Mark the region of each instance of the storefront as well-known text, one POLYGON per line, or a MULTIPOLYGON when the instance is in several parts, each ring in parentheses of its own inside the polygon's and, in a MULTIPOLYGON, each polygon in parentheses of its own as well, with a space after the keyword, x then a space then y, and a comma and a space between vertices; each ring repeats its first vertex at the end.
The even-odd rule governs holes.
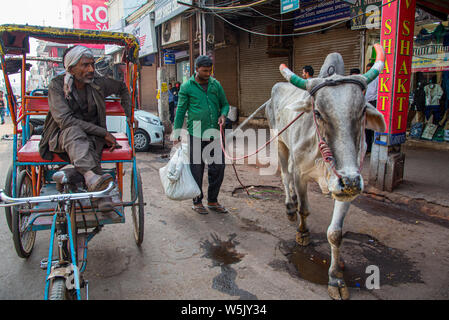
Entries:
POLYGON ((449 141, 449 57, 449 32, 448 21, 436 21, 432 23, 421 25, 415 25, 414 49, 413 51, 411 89, 413 100, 411 104, 411 108, 409 118, 411 128, 410 135, 412 138, 436 141, 437 142, 449 141))
POLYGON ((304 34, 294 38, 294 51, 293 55, 294 71, 300 75, 304 66, 309 64, 314 70, 314 77, 318 76, 322 65, 327 55, 333 52, 337 52, 342 55, 345 67, 345 74, 349 74, 350 69, 355 68, 361 68, 362 61, 361 56, 361 46, 363 42, 363 31, 357 30, 351 30, 345 22, 339 25, 320 32, 313 32, 318 30, 323 29, 330 25, 346 20, 350 17, 350 5, 340 0, 328 0, 324 1, 308 0, 300 3, 305 9, 297 12, 294 27, 294 32, 304 34))
MULTIPOLYGON (((239 64, 240 94, 239 115, 245 117, 251 115, 256 109, 270 98, 272 88, 275 83, 285 81, 279 71, 279 64, 288 64, 289 56, 274 56, 267 53, 270 49, 268 37, 253 34, 248 32, 240 31, 239 38, 239 64)), ((250 30, 266 34, 270 27, 262 26, 254 27, 250 30)), ((257 117, 264 117, 264 113, 260 113, 257 117)))
POLYGON ((155 54, 157 50, 154 22, 151 17, 152 13, 148 12, 134 21, 124 28, 124 32, 131 33, 135 35, 138 39, 140 44, 139 59, 141 67, 139 71, 139 105, 141 109, 149 111, 155 111, 157 106, 156 93, 156 73, 155 54))
MULTIPOLYGON (((189 35, 190 19, 183 19, 183 13, 190 7, 181 5, 174 0, 163 0, 156 3, 155 16, 155 24, 159 30, 160 38, 159 59, 159 66, 164 68, 167 83, 183 82, 190 77, 189 35)), ((187 3, 191 3, 191 1, 184 1, 187 3)))

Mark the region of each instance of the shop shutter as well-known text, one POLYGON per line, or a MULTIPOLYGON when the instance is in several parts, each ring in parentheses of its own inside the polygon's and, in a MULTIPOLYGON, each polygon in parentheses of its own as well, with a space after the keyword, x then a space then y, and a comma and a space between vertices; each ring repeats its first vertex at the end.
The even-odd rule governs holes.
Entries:
POLYGON ((326 57, 330 53, 337 52, 342 55, 345 67, 345 75, 349 75, 350 68, 358 68, 363 72, 361 64, 360 39, 360 31, 354 30, 350 30, 346 28, 329 29, 324 33, 316 33, 309 35, 299 36, 294 39, 294 72, 301 76, 303 66, 310 65, 314 68, 314 77, 318 76, 322 65, 326 57))
POLYGON ((141 71, 140 87, 141 109, 152 112, 157 112, 157 108, 158 104, 156 97, 157 90, 156 73, 156 66, 155 65, 151 66, 142 66, 141 71))
MULTIPOLYGON (((280 57, 270 58, 267 53, 268 41, 268 37, 261 36, 244 32, 240 32, 239 50, 240 64, 239 76, 240 82, 241 104, 239 107, 239 115, 245 117, 251 114, 261 105, 270 98, 273 85, 278 82, 285 81, 279 71, 279 65, 283 63, 288 64, 288 57, 280 57)), ((266 33, 266 26, 260 26, 252 30, 266 33)), ((265 114, 261 111, 255 118, 264 118, 265 114)))
POLYGON ((230 46, 215 50, 214 76, 221 84, 225 92, 228 103, 232 106, 238 107, 238 73, 237 52, 238 48, 234 46, 230 46))

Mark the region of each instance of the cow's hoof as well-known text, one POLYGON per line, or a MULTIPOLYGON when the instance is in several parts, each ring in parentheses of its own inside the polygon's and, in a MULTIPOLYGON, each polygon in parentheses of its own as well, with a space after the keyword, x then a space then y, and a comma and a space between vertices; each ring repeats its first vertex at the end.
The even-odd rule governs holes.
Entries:
POLYGON ((287 217, 290 222, 297 222, 297 220, 298 220, 296 211, 292 213, 287 212, 287 217))
POLYGON ((301 246, 308 246, 310 243, 310 233, 308 232, 299 232, 299 230, 296 234, 296 242, 301 246))
POLYGON ((349 298, 349 292, 348 288, 344 282, 343 280, 338 279, 335 281, 331 281, 328 286, 328 293, 330 297, 334 300, 348 300, 349 298))

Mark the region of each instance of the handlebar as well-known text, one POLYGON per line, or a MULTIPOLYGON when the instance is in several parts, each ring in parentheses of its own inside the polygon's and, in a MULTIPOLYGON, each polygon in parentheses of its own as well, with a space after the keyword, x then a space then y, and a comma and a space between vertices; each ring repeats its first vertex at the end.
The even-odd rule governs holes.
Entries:
POLYGON ((114 188, 114 182, 111 181, 106 189, 101 191, 93 192, 79 193, 59 194, 44 196, 31 197, 21 198, 14 198, 10 197, 5 194, 4 190, 0 189, 0 207, 6 207, 19 205, 24 204, 42 203, 49 202, 53 202, 66 201, 86 199, 101 198, 109 196, 109 192, 114 188))

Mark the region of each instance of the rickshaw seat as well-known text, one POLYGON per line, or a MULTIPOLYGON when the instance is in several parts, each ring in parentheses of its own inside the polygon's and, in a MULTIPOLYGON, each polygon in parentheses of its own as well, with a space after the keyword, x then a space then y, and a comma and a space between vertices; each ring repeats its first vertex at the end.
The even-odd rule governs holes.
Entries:
MULTIPOLYGON (((25 104, 27 113, 48 113, 49 109, 48 100, 48 96, 25 96, 25 104)), ((109 99, 105 101, 106 105, 106 115, 124 116, 125 114, 123 109, 120 103, 120 100, 116 99, 109 99)))
MULTIPOLYGON (((128 140, 128 138, 125 133, 119 132, 117 133, 111 133, 116 139, 117 140, 128 140)), ((40 135, 32 135, 29 140, 32 141, 40 141, 40 140, 42 136, 40 135)))
MULTIPOLYGON (((31 139, 18 151, 17 155, 17 159, 19 162, 36 163, 66 162, 56 154, 53 155, 53 159, 51 161, 49 160, 42 159, 39 153, 39 144, 40 140, 34 140, 38 137, 34 135, 35 139, 31 139)), ((118 144, 122 147, 119 149, 114 149, 111 153, 108 148, 104 148, 102 155, 102 161, 111 161, 132 160, 132 149, 129 144, 127 139, 123 140, 117 139, 118 144)))

